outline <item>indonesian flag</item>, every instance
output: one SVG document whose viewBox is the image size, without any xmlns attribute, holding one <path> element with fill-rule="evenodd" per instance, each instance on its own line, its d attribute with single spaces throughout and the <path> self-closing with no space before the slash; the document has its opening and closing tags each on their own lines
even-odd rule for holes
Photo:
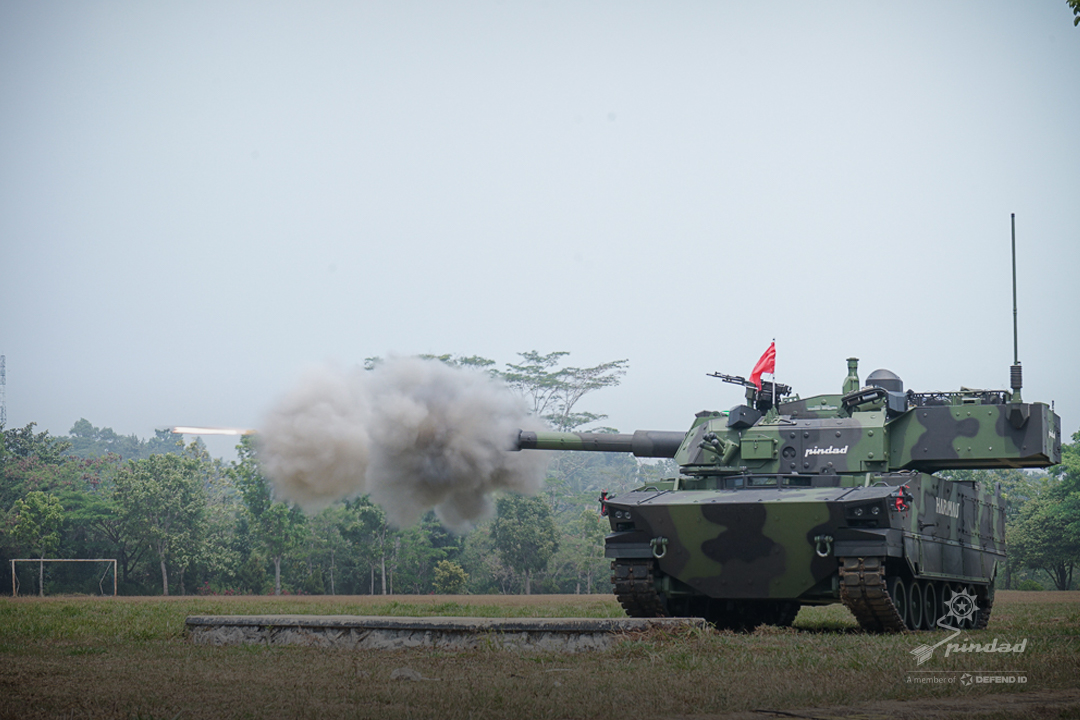
<svg viewBox="0 0 1080 720">
<path fill-rule="evenodd" d="M 749 380 L 753 382 L 759 391 L 762 389 L 761 375 L 764 373 L 774 374 L 775 370 L 775 358 L 776 354 L 775 347 L 775 342 L 773 342 L 758 361 L 754 367 Z"/>
</svg>

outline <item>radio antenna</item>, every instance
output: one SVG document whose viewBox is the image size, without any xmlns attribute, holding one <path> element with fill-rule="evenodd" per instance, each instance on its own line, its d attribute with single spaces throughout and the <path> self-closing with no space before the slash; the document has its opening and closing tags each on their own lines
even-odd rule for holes
<svg viewBox="0 0 1080 720">
<path fill-rule="evenodd" d="M 1016 288 L 1016 252 L 1015 213 L 1011 213 L 1012 244 L 1012 283 L 1013 305 L 1014 351 L 1014 362 L 1010 369 L 1010 379 L 1012 391 L 1012 402 L 1017 403 L 1021 402 L 1022 374 L 1022 368 L 1019 360 L 1018 351 L 1017 293 Z"/>
</svg>

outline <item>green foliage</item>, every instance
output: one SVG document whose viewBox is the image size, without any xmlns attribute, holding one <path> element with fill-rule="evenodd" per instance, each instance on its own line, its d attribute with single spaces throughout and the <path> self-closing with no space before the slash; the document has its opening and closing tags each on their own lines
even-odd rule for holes
<svg viewBox="0 0 1080 720">
<path fill-rule="evenodd" d="M 1062 462 L 1050 469 L 1050 474 L 1061 481 L 1061 491 L 1066 494 L 1080 493 L 1080 430 L 1072 435 L 1072 443 L 1062 443 Z"/>
<path fill-rule="evenodd" d="M 1080 25 L 1080 0 L 1066 0 L 1069 7 L 1071 7 L 1074 13 L 1074 27 Z"/>
<path fill-rule="evenodd" d="M 249 436 L 243 436 L 237 447 L 238 461 L 231 466 L 228 473 L 240 495 L 244 507 L 247 512 L 250 531 L 256 542 L 267 554 L 273 562 L 275 571 L 274 592 L 279 596 L 282 592 L 282 560 L 297 549 L 306 536 L 306 519 L 299 509 L 273 500 L 271 486 L 259 469 L 256 447 Z"/>
<path fill-rule="evenodd" d="M 182 574 L 202 550 L 206 529 L 206 496 L 202 464 L 195 458 L 170 454 L 152 456 L 143 460 L 132 461 L 116 476 L 113 495 L 124 533 L 136 542 L 148 546 L 158 560 L 161 573 L 163 595 L 169 595 L 168 568 L 171 564 Z"/>
<path fill-rule="evenodd" d="M 13 519 L 11 534 L 16 543 L 29 550 L 29 554 L 42 558 L 55 553 L 61 538 L 60 530 L 63 520 L 63 509 L 58 498 L 53 495 L 36 490 L 30 492 L 23 498 L 16 500 L 12 509 Z M 38 594 L 43 596 L 45 575 L 43 562 L 39 565 L 38 580 Z"/>
<path fill-rule="evenodd" d="M 569 353 L 564 351 L 554 352 L 542 355 L 535 350 L 519 354 L 523 361 L 518 364 L 507 363 L 507 371 L 498 374 L 510 387 L 518 391 L 532 402 L 533 412 L 549 421 L 557 430 L 570 431 L 603 419 L 605 415 L 576 411 L 575 406 L 587 394 L 595 390 L 618 385 L 627 368 L 628 360 L 611 361 L 587 368 L 557 367 Z"/>
<path fill-rule="evenodd" d="M 356 562 L 367 570 L 371 579 L 368 588 L 372 595 L 376 593 L 375 576 L 378 575 L 378 586 L 380 594 L 387 594 L 391 587 L 388 576 L 388 571 L 392 571 L 394 566 L 393 558 L 394 538 L 384 512 L 367 498 L 363 497 L 345 503 L 346 513 L 342 521 L 341 532 L 344 539 L 349 542 L 355 554 Z"/>
<path fill-rule="evenodd" d="M 243 436 L 236 448 L 238 460 L 232 464 L 228 471 L 234 485 L 239 492 L 245 508 L 253 518 L 258 519 L 266 510 L 272 502 L 270 486 L 259 471 L 255 446 L 251 436 Z"/>
<path fill-rule="evenodd" d="M 318 575 L 320 579 L 320 594 L 327 592 L 326 583 L 329 582 L 329 594 L 337 594 L 340 561 L 344 560 L 347 566 L 350 552 L 350 545 L 342 533 L 343 525 L 347 518 L 348 512 L 345 505 L 338 504 L 324 510 L 308 520 L 303 545 L 302 559 L 306 566 L 309 578 L 313 575 Z M 305 591 L 312 592 L 308 588 L 309 581 L 305 583 Z"/>
<path fill-rule="evenodd" d="M 560 547 L 550 563 L 558 569 L 554 574 L 556 582 L 549 585 L 551 592 L 593 593 L 609 573 L 609 563 L 604 557 L 604 537 L 608 530 L 607 522 L 600 516 L 595 506 L 581 507 L 576 516 L 569 513 L 560 524 L 561 534 Z M 608 589 L 605 583 L 602 589 Z"/>
<path fill-rule="evenodd" d="M 483 370 L 493 375 L 498 375 L 498 371 L 494 367 L 497 363 L 493 360 L 479 356 L 464 356 L 449 354 L 438 355 L 420 354 L 419 358 L 437 360 L 451 366 L 456 367 L 469 368 L 479 370 Z"/>
<path fill-rule="evenodd" d="M 458 563 L 448 560 L 440 560 L 434 567 L 434 591 L 441 594 L 462 594 L 468 585 L 469 575 Z"/>
<path fill-rule="evenodd" d="M 274 593 L 279 596 L 282 592 L 281 575 L 281 563 L 285 556 L 295 549 L 304 536 L 305 517 L 299 509 L 280 502 L 273 502 L 254 522 L 255 533 L 261 544 L 274 563 L 275 567 Z"/>
<path fill-rule="evenodd" d="M 60 541 L 60 530 L 63 520 L 63 509 L 58 498 L 40 491 L 33 491 L 15 502 L 15 521 L 13 529 L 13 536 L 36 556 L 42 558 L 55 553 Z"/>
<path fill-rule="evenodd" d="M 1030 497 L 1019 512 L 1015 522 L 1007 525 L 1010 555 L 1014 561 L 1045 573 L 1060 591 L 1072 588 L 1074 570 L 1080 562 L 1080 431 L 1072 436 L 1073 443 L 1062 444 L 1062 463 L 1051 469 L 1051 475 L 1032 482 L 1028 487 Z"/>
<path fill-rule="evenodd" d="M 492 539 L 496 550 L 505 564 L 525 575 L 525 594 L 531 594 L 531 577 L 533 573 L 545 570 L 549 562 L 559 547 L 559 536 L 549 507 L 543 498 L 512 494 L 499 497 L 497 501 L 497 518 L 492 526 Z"/>
<path fill-rule="evenodd" d="M 27 460 L 34 459 L 43 464 L 56 464 L 61 462 L 63 455 L 70 447 L 70 442 L 57 438 L 51 437 L 47 431 L 35 434 L 33 430 L 36 424 L 32 422 L 22 428 L 3 431 L 4 439 L 2 450 L 2 457 Z"/>
<path fill-rule="evenodd" d="M 1073 494 L 1062 496 L 1056 487 L 1026 504 L 1017 522 L 1007 528 L 1010 553 L 1015 562 L 1045 572 L 1059 590 L 1071 589 L 1074 568 L 1080 561 L 1080 533 L 1077 528 L 1080 515 L 1080 496 Z"/>
<path fill-rule="evenodd" d="M 257 447 L 250 435 L 240 439 L 236 461 L 226 465 L 209 457 L 200 442 L 185 447 L 165 430 L 146 440 L 97 427 L 82 417 L 63 438 L 36 431 L 35 425 L 0 431 L 0 584 L 11 583 L 7 558 L 26 556 L 29 545 L 15 535 L 16 501 L 28 502 L 29 493 L 39 492 L 57 499 L 63 509 L 57 549 L 64 556 L 117 558 L 120 594 L 183 593 L 189 588 L 205 593 L 323 592 L 336 594 L 462 592 L 485 593 L 606 591 L 607 565 L 601 554 L 604 525 L 595 512 L 600 489 L 621 492 L 670 470 L 660 465 L 642 465 L 626 454 L 562 453 L 555 457 L 542 498 L 513 498 L 533 505 L 528 521 L 516 528 L 506 521 L 506 501 L 502 517 L 484 522 L 464 536 L 450 533 L 430 514 L 416 527 L 391 528 L 382 510 L 365 497 L 338 503 L 311 518 L 273 499 L 272 487 L 260 473 Z M 568 428 L 599 421 L 605 416 L 580 410 L 582 398 L 591 391 L 615 385 L 626 370 L 626 360 L 583 368 L 566 366 L 566 352 L 544 353 L 521 353 L 519 363 L 500 366 L 487 357 L 443 354 L 430 357 L 457 367 L 470 368 L 507 381 L 556 426 Z M 47 568 L 49 593 L 97 592 L 98 576 L 79 580 L 59 565 Z M 535 542 L 533 551 L 519 551 L 525 542 Z M 495 548 L 496 527 L 504 549 Z M 368 368 L 381 361 L 370 357 Z"/>
<path fill-rule="evenodd" d="M 433 513 L 429 513 L 420 524 L 398 530 L 393 533 L 393 548 L 391 559 L 392 586 L 394 591 L 420 594 L 432 591 L 434 586 L 434 569 L 437 563 L 445 559 L 451 549 L 445 542 L 446 531 L 441 526 Z"/>
<path fill-rule="evenodd" d="M 479 370 L 506 383 L 510 388 L 519 393 L 530 403 L 534 414 L 545 419 L 559 430 L 573 430 L 605 419 L 605 415 L 575 410 L 577 403 L 587 394 L 603 388 L 617 386 L 628 368 L 628 360 L 609 361 L 592 367 L 559 367 L 570 352 L 560 351 L 543 354 L 536 351 L 517 353 L 522 360 L 518 364 L 507 363 L 505 371 L 497 369 L 495 361 L 481 356 L 468 356 L 449 354 L 434 355 L 426 354 L 419 357 L 440 361 L 451 366 Z M 368 357 L 364 362 L 365 369 L 371 370 L 384 361 L 379 357 Z"/>
<path fill-rule="evenodd" d="M 173 452 L 181 452 L 183 448 L 182 440 L 168 430 L 159 430 L 155 432 L 155 437 L 146 442 L 135 435 L 123 436 L 118 434 L 110 428 L 97 428 L 83 417 L 70 429 L 67 441 L 70 445 L 66 452 L 72 455 L 85 458 L 103 457 L 113 453 L 123 459 L 144 459 L 152 455 Z"/>
</svg>

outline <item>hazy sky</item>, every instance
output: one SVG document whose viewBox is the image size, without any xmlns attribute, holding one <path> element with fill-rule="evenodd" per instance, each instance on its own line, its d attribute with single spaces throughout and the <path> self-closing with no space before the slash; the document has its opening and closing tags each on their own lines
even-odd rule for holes
<svg viewBox="0 0 1080 720">
<path fill-rule="evenodd" d="M 621 430 L 686 428 L 697 410 L 727 408 L 741 400 L 740 390 L 705 376 L 711 370 L 746 375 L 774 337 L 778 348 L 777 378 L 804 395 L 840 391 L 848 356 L 861 357 L 861 375 L 886 366 L 917 391 L 1007 387 L 1013 347 L 1009 215 L 1017 213 L 1020 348 L 1027 400 L 1055 401 L 1067 435 L 1080 428 L 1080 142 L 1080 31 L 1065 0 L 889 3 L 571 2 L 220 3 L 28 2 L 0 1 L 0 353 L 6 355 L 8 424 L 66 433 L 79 418 L 141 436 L 174 424 L 255 426 L 271 404 L 313 364 L 391 354 L 460 353 L 514 362 L 517 351 L 570 351 L 572 365 L 629 359 L 625 382 L 583 401 Z"/>
</svg>

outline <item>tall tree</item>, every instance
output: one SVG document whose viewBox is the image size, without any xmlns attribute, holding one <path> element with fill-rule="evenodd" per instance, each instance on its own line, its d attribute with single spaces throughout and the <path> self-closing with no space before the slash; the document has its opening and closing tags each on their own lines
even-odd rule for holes
<svg viewBox="0 0 1080 720">
<path fill-rule="evenodd" d="M 1033 497 L 1025 503 L 1016 522 L 1007 527 L 1010 552 L 1016 561 L 1047 574 L 1059 590 L 1071 589 L 1074 570 L 1080 563 L 1080 430 L 1072 436 L 1073 443 L 1062 443 L 1062 463 L 1050 469 L 1051 475 L 1033 485 Z"/>
<path fill-rule="evenodd" d="M 1019 521 L 1008 528 L 1009 550 L 1014 559 L 1021 564 L 1045 572 L 1058 590 L 1067 590 L 1071 588 L 1074 569 L 1080 561 L 1080 534 L 1076 530 L 1077 521 L 1080 516 L 1080 496 L 1062 497 L 1052 491 L 1043 494 L 1027 503 L 1021 512 Z"/>
<path fill-rule="evenodd" d="M 497 552 L 504 563 L 524 575 L 525 594 L 531 594 L 531 580 L 534 573 L 544 571 L 559 546 L 558 532 L 549 507 L 543 498 L 509 494 L 499 497 L 496 503 L 498 516 L 492 525 L 492 537 Z"/>
<path fill-rule="evenodd" d="M 433 513 L 428 512 L 422 522 L 395 532 L 395 540 L 400 540 L 400 544 L 396 549 L 395 563 L 398 576 L 395 582 L 399 590 L 406 588 L 417 594 L 429 592 L 433 589 L 434 576 L 433 571 L 438 562 L 445 560 L 448 552 L 447 546 L 437 546 L 436 541 L 441 539 L 445 531 Z"/>
<path fill-rule="evenodd" d="M 63 522 L 63 509 L 58 498 L 40 491 L 31 491 L 25 498 L 17 500 L 14 507 L 15 513 L 14 536 L 42 560 L 48 555 L 54 553 L 60 542 L 60 529 Z M 39 564 L 39 595 L 43 596 L 43 574 L 44 562 Z"/>
<path fill-rule="evenodd" d="M 257 518 L 256 527 L 258 536 L 274 564 L 275 574 L 275 595 L 281 595 L 281 563 L 285 556 L 289 554 L 304 537 L 305 517 L 298 509 L 281 502 L 274 502 Z"/>
<path fill-rule="evenodd" d="M 307 564 L 309 579 L 317 573 L 321 576 L 324 564 L 329 582 L 329 594 L 337 595 L 338 561 L 350 550 L 350 545 L 341 532 L 348 519 L 348 510 L 343 504 L 337 503 L 313 516 L 307 523 L 307 533 L 305 539 Z"/>
<path fill-rule="evenodd" d="M 601 420 L 607 416 L 575 410 L 577 403 L 587 394 L 599 389 L 618 385 L 627 368 L 628 360 L 616 360 L 585 368 L 573 367 L 558 367 L 569 353 L 562 350 L 542 355 L 536 351 L 518 353 L 523 362 L 515 364 L 507 363 L 507 370 L 498 374 L 506 383 L 523 394 L 532 403 L 534 413 L 546 419 L 557 429 L 567 431 Z"/>
<path fill-rule="evenodd" d="M 293 551 L 304 536 L 305 518 L 299 510 L 284 503 L 273 500 L 271 486 L 260 471 L 255 447 L 249 436 L 244 436 L 237 448 L 238 458 L 229 469 L 229 473 L 239 491 L 250 520 L 250 526 L 257 540 L 266 550 L 274 564 L 275 576 L 275 596 L 282 593 L 281 577 L 281 564 L 286 555 Z"/>
<path fill-rule="evenodd" d="M 53 437 L 46 431 L 39 433 L 32 432 L 37 423 L 32 422 L 21 428 L 3 430 L 3 444 L 0 450 L 0 456 L 16 459 L 24 459 L 35 458 L 44 463 L 62 463 L 64 453 L 71 447 L 70 442 L 59 438 Z"/>
<path fill-rule="evenodd" d="M 131 462 L 115 478 L 114 499 L 128 532 L 151 549 L 159 562 L 163 595 L 169 595 L 168 567 L 171 563 L 181 571 L 196 557 L 205 534 L 206 501 L 203 469 L 198 459 L 169 453 Z"/>
<path fill-rule="evenodd" d="M 389 591 L 388 574 L 393 568 L 394 533 L 388 523 L 385 513 L 365 496 L 347 502 L 346 507 L 348 512 L 342 528 L 342 536 L 354 546 L 361 561 L 366 564 L 370 572 L 370 592 L 375 595 L 375 573 L 379 572 L 381 594 L 386 595 Z"/>
</svg>

